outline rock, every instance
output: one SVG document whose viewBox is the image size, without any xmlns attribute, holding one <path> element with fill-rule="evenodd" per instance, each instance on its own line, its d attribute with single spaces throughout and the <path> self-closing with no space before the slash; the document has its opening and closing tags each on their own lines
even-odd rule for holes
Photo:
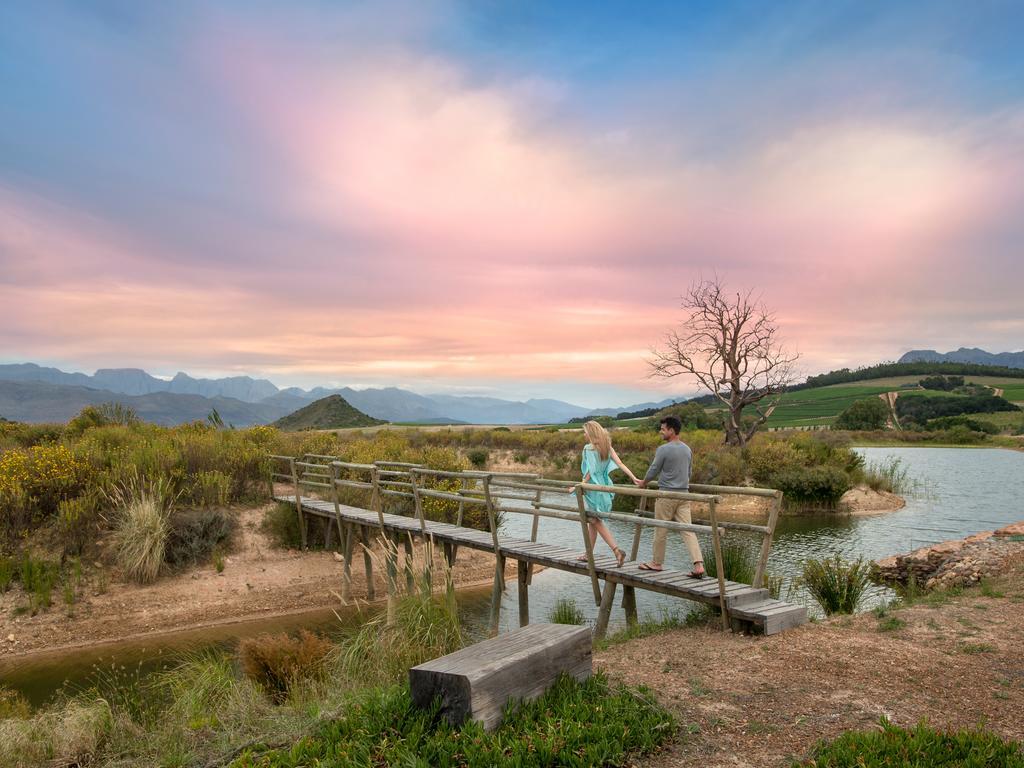
<svg viewBox="0 0 1024 768">
<path fill-rule="evenodd" d="M 344 562 L 344 558 L 340 553 L 336 552 L 333 553 L 334 559 L 335 561 L 340 562 Z"/>
<path fill-rule="evenodd" d="M 16 641 L 15 635 L 13 634 L 8 634 L 7 639 L 8 642 L 13 643 Z"/>
</svg>

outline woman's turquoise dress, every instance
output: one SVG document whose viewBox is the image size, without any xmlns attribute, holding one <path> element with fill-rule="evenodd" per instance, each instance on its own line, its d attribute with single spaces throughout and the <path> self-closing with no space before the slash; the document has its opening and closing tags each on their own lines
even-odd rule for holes
<svg viewBox="0 0 1024 768">
<path fill-rule="evenodd" d="M 588 444 L 583 449 L 581 465 L 581 472 L 583 476 L 590 475 L 589 483 L 597 485 L 612 485 L 613 483 L 609 476 L 610 471 L 618 468 L 612 459 L 610 452 L 608 459 L 602 460 L 597 450 L 592 445 Z M 602 513 L 610 512 L 612 508 L 613 492 L 586 491 L 584 495 L 586 509 L 591 512 Z"/>
</svg>

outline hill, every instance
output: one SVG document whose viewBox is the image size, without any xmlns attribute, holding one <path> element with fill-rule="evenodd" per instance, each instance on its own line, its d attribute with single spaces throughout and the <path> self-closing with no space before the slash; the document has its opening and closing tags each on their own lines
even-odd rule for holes
<svg viewBox="0 0 1024 768">
<path fill-rule="evenodd" d="M 276 421 L 273 426 L 286 431 L 296 431 L 308 429 L 334 429 L 341 428 L 375 426 L 386 422 L 369 416 L 355 408 L 339 395 L 334 394 L 315 401 Z"/>
<path fill-rule="evenodd" d="M 999 366 L 1011 368 L 1024 368 L 1024 350 L 1017 352 L 991 353 L 979 348 L 966 348 L 962 347 L 954 351 L 946 353 L 940 353 L 934 350 L 913 350 L 906 353 L 899 359 L 898 363 L 931 362 L 940 362 L 963 363 Z"/>
</svg>

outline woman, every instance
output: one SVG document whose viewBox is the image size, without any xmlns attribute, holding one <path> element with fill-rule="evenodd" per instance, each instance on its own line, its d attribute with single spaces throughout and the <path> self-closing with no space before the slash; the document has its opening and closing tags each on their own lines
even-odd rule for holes
<svg viewBox="0 0 1024 768">
<path fill-rule="evenodd" d="M 583 430 L 589 442 L 584 446 L 581 464 L 582 484 L 613 485 L 608 473 L 618 466 L 635 484 L 639 482 L 635 475 L 620 459 L 612 447 L 610 435 L 604 427 L 594 420 L 584 423 Z M 625 553 L 617 544 L 612 533 L 600 519 L 588 519 L 588 533 L 592 549 L 599 533 L 612 550 L 619 567 L 623 565 L 625 558 Z M 585 491 L 584 496 L 586 511 L 596 513 L 606 513 L 611 511 L 613 492 Z M 570 493 L 576 492 L 577 486 L 569 488 Z M 587 559 L 585 554 L 578 558 L 581 562 Z"/>
</svg>

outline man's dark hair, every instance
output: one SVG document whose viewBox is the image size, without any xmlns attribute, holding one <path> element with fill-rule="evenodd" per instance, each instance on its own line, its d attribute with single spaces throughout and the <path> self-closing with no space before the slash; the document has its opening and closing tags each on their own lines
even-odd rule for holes
<svg viewBox="0 0 1024 768">
<path fill-rule="evenodd" d="M 660 419 L 659 425 L 664 425 L 675 432 L 677 435 L 681 433 L 682 429 L 682 421 L 676 416 L 670 415 Z"/>
</svg>

